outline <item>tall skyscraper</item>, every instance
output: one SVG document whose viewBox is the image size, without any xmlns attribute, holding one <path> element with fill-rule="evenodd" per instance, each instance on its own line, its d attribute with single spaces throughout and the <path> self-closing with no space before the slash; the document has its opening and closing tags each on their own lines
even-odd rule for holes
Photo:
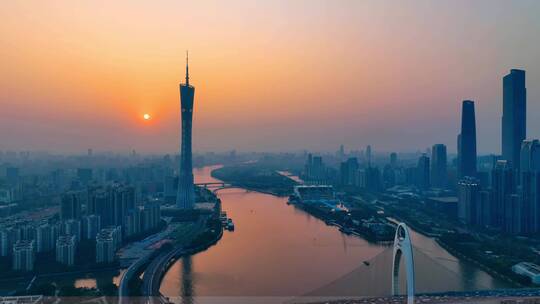
<svg viewBox="0 0 540 304">
<path fill-rule="evenodd" d="M 424 154 L 419 158 L 417 166 L 416 178 L 417 186 L 421 189 L 425 190 L 429 188 L 430 186 L 430 160 L 428 156 Z"/>
<path fill-rule="evenodd" d="M 503 159 L 510 161 L 513 168 L 519 169 L 520 163 L 520 155 L 521 143 L 526 137 L 526 98 L 525 75 L 525 71 L 516 69 L 512 69 L 508 75 L 504 76 L 503 81 L 503 104 L 502 127 L 502 153 Z"/>
<path fill-rule="evenodd" d="M 474 102 L 470 100 L 465 100 L 462 104 L 462 111 L 461 132 L 458 137 L 458 169 L 459 177 L 471 176 L 472 177 L 476 176 L 477 167 L 477 158 L 476 137 L 475 115 Z"/>
<path fill-rule="evenodd" d="M 493 220 L 493 226 L 504 229 L 512 213 L 511 206 L 510 196 L 516 193 L 515 176 L 508 161 L 504 160 L 498 160 L 492 172 L 492 180 L 493 202 L 492 206 Z"/>
<path fill-rule="evenodd" d="M 447 150 L 445 144 L 435 144 L 432 148 L 431 171 L 431 183 L 433 187 L 441 188 L 445 188 L 447 185 Z"/>
<path fill-rule="evenodd" d="M 467 177 L 458 182 L 458 218 L 463 222 L 470 225 L 474 225 L 477 224 L 477 217 L 479 201 L 480 185 L 478 181 L 474 178 L 470 177 Z"/>
<path fill-rule="evenodd" d="M 178 192 L 176 200 L 176 204 L 178 208 L 187 209 L 193 208 L 195 202 L 194 183 L 194 178 L 192 170 L 192 122 L 193 114 L 194 92 L 194 87 L 189 84 L 189 73 L 188 58 L 186 58 L 186 79 L 185 84 L 180 84 L 181 108 L 181 149 L 180 154 L 181 154 Z"/>
</svg>

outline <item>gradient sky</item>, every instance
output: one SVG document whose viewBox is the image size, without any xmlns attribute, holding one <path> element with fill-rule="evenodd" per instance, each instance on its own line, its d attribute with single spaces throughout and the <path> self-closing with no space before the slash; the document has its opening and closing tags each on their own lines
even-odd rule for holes
<svg viewBox="0 0 540 304">
<path fill-rule="evenodd" d="M 526 68 L 528 93 L 528 137 L 540 138 L 540 1 L 454 0 L 444 1 L 318 0 L 268 1 L 30 1 L 2 1 L 0 10 L 0 149 L 39 149 L 62 152 L 82 152 L 91 147 L 95 150 L 173 152 L 179 145 L 179 102 L 178 83 L 184 79 L 185 50 L 190 49 L 191 82 L 195 87 L 194 149 L 200 151 L 235 149 L 265 151 L 306 149 L 315 150 L 335 150 L 342 142 L 348 150 L 371 144 L 375 150 L 415 151 L 439 143 L 447 144 L 450 152 L 454 152 L 460 121 L 460 102 L 464 99 L 476 100 L 478 143 L 480 153 L 500 153 L 500 120 L 502 104 L 502 77 L 512 68 Z M 145 112 L 154 118 L 146 122 L 141 118 Z"/>
</svg>

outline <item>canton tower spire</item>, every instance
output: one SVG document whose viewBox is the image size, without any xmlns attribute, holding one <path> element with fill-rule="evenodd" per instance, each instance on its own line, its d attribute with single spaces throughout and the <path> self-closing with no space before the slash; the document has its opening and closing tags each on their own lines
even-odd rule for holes
<svg viewBox="0 0 540 304">
<path fill-rule="evenodd" d="M 188 54 L 186 51 L 186 75 L 185 84 L 180 84 L 181 121 L 181 135 L 180 158 L 178 189 L 176 200 L 176 207 L 182 209 L 192 209 L 195 203 L 194 178 L 192 168 L 192 122 L 193 116 L 194 94 L 195 88 L 189 84 L 189 69 Z"/>
<path fill-rule="evenodd" d="M 186 52 L 186 85 L 190 86 L 189 85 L 189 54 L 187 50 Z"/>
</svg>

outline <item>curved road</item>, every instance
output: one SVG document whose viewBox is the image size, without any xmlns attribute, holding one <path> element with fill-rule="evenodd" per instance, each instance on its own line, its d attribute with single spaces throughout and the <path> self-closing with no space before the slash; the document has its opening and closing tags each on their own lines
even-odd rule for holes
<svg viewBox="0 0 540 304">
<path fill-rule="evenodd" d="M 155 298 L 159 299 L 160 304 L 166 302 L 163 298 L 159 291 L 160 287 L 161 280 L 165 273 L 168 269 L 171 264 L 174 263 L 176 258 L 186 253 L 183 247 L 180 247 L 173 250 L 160 253 L 150 264 L 145 271 L 143 277 L 143 283 L 142 290 L 143 296 L 148 297 L 149 300 L 148 303 L 153 303 Z"/>
</svg>

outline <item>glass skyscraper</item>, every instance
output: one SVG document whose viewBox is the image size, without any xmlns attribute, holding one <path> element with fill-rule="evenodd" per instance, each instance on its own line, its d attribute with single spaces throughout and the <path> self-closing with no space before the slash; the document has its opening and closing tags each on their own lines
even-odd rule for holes
<svg viewBox="0 0 540 304">
<path fill-rule="evenodd" d="M 458 161 L 459 177 L 463 177 L 468 176 L 472 177 L 476 176 L 477 157 L 476 136 L 475 111 L 474 102 L 470 100 L 464 100 L 462 104 L 462 111 L 461 132 L 458 138 Z"/>
<path fill-rule="evenodd" d="M 520 155 L 521 143 L 526 137 L 526 98 L 525 75 L 525 71 L 516 69 L 512 69 L 508 75 L 504 76 L 503 81 L 503 104 L 502 127 L 502 155 L 503 159 L 508 160 L 514 169 L 519 169 L 520 163 Z"/>
</svg>

